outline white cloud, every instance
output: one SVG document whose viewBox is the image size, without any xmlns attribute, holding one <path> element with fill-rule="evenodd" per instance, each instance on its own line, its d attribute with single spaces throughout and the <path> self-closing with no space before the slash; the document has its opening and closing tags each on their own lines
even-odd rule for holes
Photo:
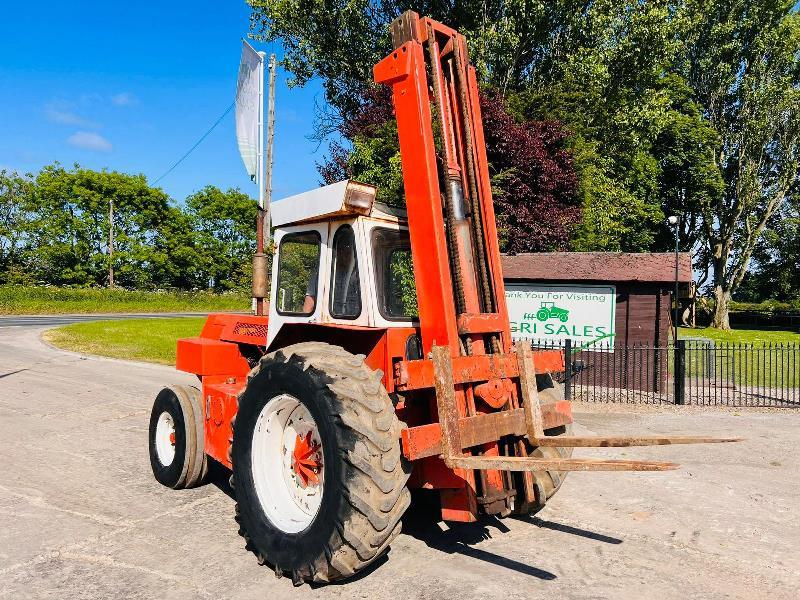
<svg viewBox="0 0 800 600">
<path fill-rule="evenodd" d="M 116 106 L 121 106 L 121 107 L 134 105 L 138 103 L 138 98 L 129 92 L 122 92 L 111 97 L 112 103 Z"/>
<path fill-rule="evenodd" d="M 79 96 L 79 101 L 81 105 L 86 106 L 96 105 L 105 103 L 105 99 L 100 93 L 94 92 L 89 93 L 84 93 Z"/>
<path fill-rule="evenodd" d="M 71 110 L 69 106 L 62 103 L 55 102 L 48 104 L 45 108 L 45 114 L 48 120 L 54 123 L 79 126 L 81 127 L 94 128 L 99 127 L 99 124 L 83 117 Z"/>
<path fill-rule="evenodd" d="M 93 132 L 79 131 L 68 138 L 67 141 L 70 145 L 83 149 L 102 152 L 110 152 L 112 149 L 112 145 L 109 140 L 99 134 Z"/>
</svg>

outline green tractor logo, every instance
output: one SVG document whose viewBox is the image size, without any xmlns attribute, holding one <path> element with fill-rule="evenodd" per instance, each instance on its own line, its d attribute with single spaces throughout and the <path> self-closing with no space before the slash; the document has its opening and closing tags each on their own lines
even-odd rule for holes
<svg viewBox="0 0 800 600">
<path fill-rule="evenodd" d="M 542 322 L 552 319 L 557 319 L 563 323 L 568 321 L 569 315 L 569 310 L 555 306 L 553 302 L 541 302 L 541 305 L 536 314 L 537 319 Z"/>
</svg>

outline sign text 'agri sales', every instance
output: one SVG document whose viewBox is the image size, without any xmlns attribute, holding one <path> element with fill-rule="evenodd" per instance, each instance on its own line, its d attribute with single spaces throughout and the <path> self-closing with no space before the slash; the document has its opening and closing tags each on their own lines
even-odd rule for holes
<svg viewBox="0 0 800 600">
<path fill-rule="evenodd" d="M 613 351 L 614 319 L 616 296 L 616 286 L 588 286 L 545 284 L 507 284 L 506 297 L 512 335 L 515 339 L 531 339 L 535 344 L 560 343 L 570 338 L 576 346 L 584 346 L 588 349 L 595 350 Z"/>
</svg>

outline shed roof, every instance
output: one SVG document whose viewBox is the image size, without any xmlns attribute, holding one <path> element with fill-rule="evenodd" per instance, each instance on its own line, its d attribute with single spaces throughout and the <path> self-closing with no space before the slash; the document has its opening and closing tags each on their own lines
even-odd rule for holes
<svg viewBox="0 0 800 600">
<path fill-rule="evenodd" d="M 617 282 L 675 282 L 675 253 L 617 253 L 595 252 L 548 252 L 510 255 L 503 255 L 502 259 L 504 279 L 509 280 L 531 280 L 564 281 L 583 280 Z M 692 269 L 691 252 L 679 253 L 679 282 L 687 283 L 692 281 Z"/>
</svg>

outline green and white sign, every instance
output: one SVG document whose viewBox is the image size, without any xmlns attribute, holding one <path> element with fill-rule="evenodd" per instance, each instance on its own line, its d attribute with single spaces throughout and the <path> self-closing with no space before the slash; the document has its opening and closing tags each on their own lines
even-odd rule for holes
<svg viewBox="0 0 800 600">
<path fill-rule="evenodd" d="M 538 343 L 551 343 L 571 339 L 575 345 L 599 351 L 613 352 L 613 337 L 615 333 L 616 286 L 590 286 L 547 284 L 507 284 L 506 289 L 506 298 L 513 339 L 529 339 Z"/>
</svg>

